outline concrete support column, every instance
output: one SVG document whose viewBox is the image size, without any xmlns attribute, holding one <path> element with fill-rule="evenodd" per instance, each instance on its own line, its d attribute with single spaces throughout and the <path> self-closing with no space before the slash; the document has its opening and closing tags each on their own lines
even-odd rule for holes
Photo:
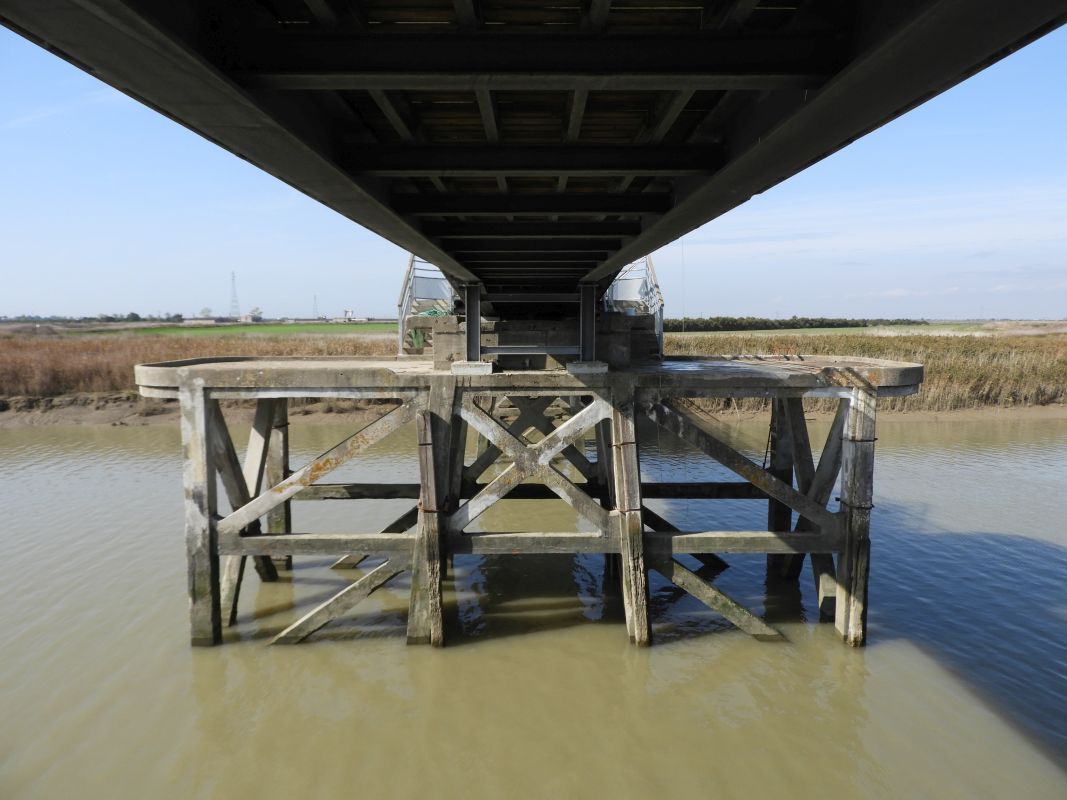
<svg viewBox="0 0 1067 800">
<path fill-rule="evenodd" d="M 596 284 L 583 284 L 579 285 L 579 323 L 580 345 L 580 361 L 585 362 L 593 362 L 596 357 L 595 335 L 596 321 Z"/>
<path fill-rule="evenodd" d="M 465 287 L 466 339 L 465 353 L 467 362 L 479 362 L 481 358 L 480 324 L 481 320 L 480 306 L 481 302 L 481 283 L 467 283 Z"/>
</svg>

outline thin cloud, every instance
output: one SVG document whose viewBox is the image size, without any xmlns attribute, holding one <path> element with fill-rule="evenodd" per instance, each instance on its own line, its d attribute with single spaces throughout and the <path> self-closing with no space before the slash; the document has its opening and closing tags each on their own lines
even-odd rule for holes
<svg viewBox="0 0 1067 800">
<path fill-rule="evenodd" d="M 95 90 L 84 94 L 67 102 L 39 107 L 19 116 L 0 122 L 0 129 L 4 130 L 29 127 L 41 121 L 78 112 L 87 108 L 112 103 L 126 99 L 125 96 L 115 90 L 109 88 Z"/>
</svg>

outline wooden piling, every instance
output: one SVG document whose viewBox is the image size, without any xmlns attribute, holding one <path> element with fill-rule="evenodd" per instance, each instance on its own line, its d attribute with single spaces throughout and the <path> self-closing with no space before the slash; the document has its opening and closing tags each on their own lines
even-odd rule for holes
<svg viewBox="0 0 1067 800">
<path fill-rule="evenodd" d="M 630 639 L 639 646 L 648 646 L 652 640 L 648 610 L 648 581 L 644 553 L 640 474 L 635 425 L 633 395 L 612 396 L 611 435 L 612 471 L 616 509 L 613 513 L 621 548 L 621 572 L 624 610 Z"/>
<path fill-rule="evenodd" d="M 202 380 L 182 381 L 179 387 L 183 465 L 185 528 L 188 565 L 188 591 L 190 603 L 191 644 L 195 646 L 212 646 L 221 643 L 222 628 L 217 535 L 214 518 L 217 512 L 216 477 L 209 449 L 209 423 L 206 391 Z"/>
<path fill-rule="evenodd" d="M 853 388 L 842 443 L 842 473 L 841 512 L 846 543 L 838 559 L 837 593 L 835 626 L 846 642 L 853 646 L 862 646 L 866 640 L 868 585 L 870 551 L 869 528 L 872 505 L 875 435 L 876 393 L 873 388 Z"/>
<path fill-rule="evenodd" d="M 792 485 L 794 469 L 793 441 L 786 399 L 776 398 L 771 403 L 771 412 L 768 472 L 785 483 Z M 772 497 L 768 501 L 768 531 L 790 531 L 792 524 L 792 509 L 784 503 Z M 767 575 L 769 580 L 774 581 L 781 575 L 784 556 L 778 554 L 767 554 Z"/>
<path fill-rule="evenodd" d="M 264 486 L 275 486 L 290 476 L 288 399 L 283 397 L 258 401 L 264 405 L 264 414 L 269 410 L 270 420 L 269 438 L 266 449 L 263 482 Z M 290 501 L 287 500 L 266 513 L 266 532 L 273 534 L 286 534 L 292 532 L 292 515 Z M 292 570 L 292 555 L 275 557 L 276 566 L 288 570 Z M 258 425 L 253 428 L 253 436 L 257 436 Z M 257 405 L 257 424 L 260 410 Z M 253 448 L 251 439 L 249 449 Z M 253 492 L 253 497 L 260 492 Z"/>
<path fill-rule="evenodd" d="M 456 385 L 454 378 L 437 378 L 430 390 L 427 409 L 419 411 L 415 418 L 420 472 L 420 500 L 411 568 L 411 589 L 407 635 L 408 644 L 429 644 L 439 647 L 444 645 L 441 566 L 443 557 L 442 528 L 439 512 L 447 500 L 449 491 L 455 480 L 453 474 L 455 463 L 452 455 L 455 393 Z"/>
</svg>

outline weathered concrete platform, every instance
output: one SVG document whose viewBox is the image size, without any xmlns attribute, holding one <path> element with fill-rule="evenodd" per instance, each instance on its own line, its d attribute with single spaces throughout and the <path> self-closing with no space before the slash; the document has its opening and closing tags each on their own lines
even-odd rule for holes
<svg viewBox="0 0 1067 800">
<path fill-rule="evenodd" d="M 337 555 L 339 566 L 354 566 L 371 554 L 387 559 L 275 637 L 277 642 L 300 642 L 403 571 L 412 572 L 408 641 L 444 644 L 440 583 L 451 553 L 603 552 L 620 580 L 629 636 L 636 644 L 649 644 L 647 570 L 654 569 L 742 629 L 759 638 L 778 638 L 780 633 L 674 558 L 685 552 L 708 562 L 736 552 L 768 553 L 768 569 L 783 579 L 796 579 L 809 556 L 821 611 L 853 646 L 865 643 L 876 398 L 916 393 L 923 378 L 922 366 L 871 359 L 818 356 L 726 356 L 666 359 L 616 371 L 582 374 L 561 370 L 455 375 L 423 360 L 369 358 L 219 358 L 139 365 L 135 377 L 143 395 L 181 400 L 192 642 L 204 645 L 220 643 L 223 617 L 233 623 L 246 558 L 252 557 L 262 580 L 276 579 L 276 559 L 302 555 Z M 377 419 L 293 473 L 288 466 L 288 399 L 326 397 L 392 401 Z M 737 482 L 646 483 L 641 481 L 635 414 L 644 414 L 741 477 Z M 704 397 L 766 397 L 772 404 L 770 464 L 757 464 L 715 435 L 686 401 Z M 304 533 L 294 530 L 289 503 L 294 500 L 402 498 L 418 502 L 383 531 Z M 414 420 L 421 478 L 418 484 L 328 484 L 321 478 L 389 433 Z M 642 504 L 646 497 L 745 498 L 768 502 L 767 531 L 681 530 Z M 470 523 L 503 497 L 560 498 L 571 506 L 593 531 L 465 532 Z M 839 408 L 817 465 L 813 459 L 801 401 L 815 397 L 839 399 Z M 239 458 L 218 404 L 221 399 L 256 400 L 256 416 L 243 461 Z M 485 441 L 473 463 L 464 462 L 468 428 Z M 220 477 L 232 511 L 219 515 L 215 475 Z M 840 502 L 836 510 L 826 507 L 840 474 Z M 597 459 L 586 458 L 583 441 L 595 436 Z M 497 460 L 504 468 L 484 484 L 480 479 Z M 499 411 L 510 405 L 506 423 Z"/>
</svg>

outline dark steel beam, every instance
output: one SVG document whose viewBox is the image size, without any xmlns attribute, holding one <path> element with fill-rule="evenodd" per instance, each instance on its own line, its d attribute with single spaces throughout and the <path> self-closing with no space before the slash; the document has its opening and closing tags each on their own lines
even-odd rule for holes
<svg viewBox="0 0 1067 800">
<path fill-rule="evenodd" d="M 695 93 L 689 89 L 670 93 L 669 98 L 658 108 L 654 119 L 644 126 L 635 139 L 635 145 L 643 145 L 660 142 L 673 126 Z M 617 187 L 617 191 L 626 191 L 634 179 L 649 174 L 630 170 Z"/>
<path fill-rule="evenodd" d="M 584 283 L 579 285 L 580 300 L 579 309 L 579 315 L 580 351 L 579 356 L 582 361 L 595 361 L 596 302 L 597 292 L 597 285 Z"/>
<path fill-rule="evenodd" d="M 544 222 L 518 221 L 502 225 L 498 222 L 477 222 L 447 223 L 428 221 L 422 223 L 421 228 L 424 235 L 443 240 L 473 237 L 484 239 L 503 240 L 536 237 L 540 239 L 589 239 L 595 237 L 633 237 L 639 235 L 642 229 L 640 222 L 632 221 L 578 222 L 570 221 Z"/>
<path fill-rule="evenodd" d="M 591 215 L 603 214 L 624 215 L 659 214 L 666 213 L 672 206 L 671 195 L 664 193 L 624 194 L 569 193 L 516 195 L 474 194 L 416 195 L 399 194 L 391 196 L 390 205 L 401 216 L 432 216 Z"/>
<path fill-rule="evenodd" d="M 499 133 L 495 110 L 491 93 L 488 89 L 480 88 L 476 90 L 477 102 L 485 131 L 486 137 L 486 141 L 490 143 L 495 143 L 499 141 Z"/>
<path fill-rule="evenodd" d="M 478 264 L 535 264 L 560 262 L 578 264 L 596 264 L 605 259 L 607 254 L 598 254 L 581 251 L 575 252 L 539 252 L 517 253 L 464 253 L 453 250 L 452 254 L 459 262 L 471 267 Z"/>
<path fill-rule="evenodd" d="M 579 303 L 579 293 L 519 293 L 515 294 L 501 293 L 489 293 L 486 300 L 491 303 L 543 303 L 548 304 Z"/>
<path fill-rule="evenodd" d="M 719 8 L 717 12 L 710 14 L 705 18 L 704 27 L 709 29 L 727 31 L 741 27 L 751 15 L 759 4 L 759 0 L 726 0 L 718 4 Z"/>
<path fill-rule="evenodd" d="M 541 286 L 546 281 L 568 282 L 576 283 L 586 269 L 583 267 L 557 270 L 547 268 L 534 270 L 524 269 L 512 269 L 508 270 L 496 269 L 486 269 L 484 267 L 477 270 L 478 277 L 484 281 L 510 285 Z"/>
<path fill-rule="evenodd" d="M 231 46 L 235 61 L 246 66 L 231 73 L 245 87 L 284 90 L 327 90 L 415 89 L 425 91 L 530 90 L 704 90 L 818 88 L 846 57 L 844 37 L 824 34 L 692 35 L 538 35 L 496 34 L 406 35 L 384 36 L 341 34 L 268 33 L 258 32 Z"/>
<path fill-rule="evenodd" d="M 729 120 L 725 134 L 730 162 L 714 176 L 675 189 L 678 200 L 673 210 L 650 223 L 641 234 L 584 278 L 606 283 L 622 267 L 736 207 L 903 114 L 1032 41 L 1067 22 L 1064 0 L 1037 0 L 1008 7 L 995 0 L 934 0 L 924 3 L 874 5 L 874 10 L 898 9 L 901 16 L 892 27 L 876 26 L 877 36 L 824 89 L 816 93 L 788 92 L 773 95 Z"/>
<path fill-rule="evenodd" d="M 577 142 L 579 138 L 586 105 L 588 98 L 588 89 L 584 88 L 576 88 L 571 94 L 571 101 L 565 138 L 565 142 Z"/>
<path fill-rule="evenodd" d="M 552 346 L 540 345 L 504 345 L 502 346 L 487 346 L 481 349 L 487 354 L 498 355 L 577 355 L 579 351 L 579 346 L 556 345 Z"/>
<path fill-rule="evenodd" d="M 454 0 L 453 4 L 458 25 L 462 30 L 469 31 L 476 29 L 479 24 L 479 20 L 475 5 L 474 0 Z"/>
<path fill-rule="evenodd" d="M 566 145 L 504 146 L 480 146 L 398 146 L 360 147 L 340 158 L 342 165 L 354 174 L 389 177 L 455 176 L 460 177 L 529 176 L 616 176 L 621 175 L 666 176 L 711 175 L 725 163 L 724 150 L 716 145 L 697 146 Z"/>
<path fill-rule="evenodd" d="M 603 31 L 607 26 L 607 20 L 610 10 L 611 4 L 611 0 L 589 0 L 588 13 L 583 21 L 588 28 L 596 32 Z"/>
<path fill-rule="evenodd" d="M 406 142 L 412 142 L 416 141 L 415 125 L 406 109 L 402 110 L 397 101 L 384 90 L 370 90 L 369 94 L 401 139 Z"/>
<path fill-rule="evenodd" d="M 618 249 L 622 244 L 621 239 L 593 238 L 588 239 L 535 237 L 502 239 L 470 238 L 461 238 L 453 237 L 445 240 L 441 245 L 452 252 L 463 252 L 522 253 L 534 251 L 561 251 L 608 252 Z"/>
<path fill-rule="evenodd" d="M 504 271 L 509 269 L 519 273 L 529 270 L 531 275 L 540 273 L 540 267 L 562 268 L 569 272 L 574 272 L 581 274 L 582 270 L 588 270 L 599 261 L 589 258 L 560 260 L 548 259 L 521 261 L 496 260 L 492 261 L 486 260 L 469 265 L 469 269 L 476 274 L 480 275 L 484 270 Z"/>
<path fill-rule="evenodd" d="M 469 280 L 474 276 L 427 238 L 410 222 L 402 219 L 385 203 L 379 187 L 358 181 L 324 157 L 313 138 L 289 120 L 272 114 L 268 105 L 258 105 L 226 78 L 182 34 L 160 26 L 155 17 L 145 16 L 122 0 L 49 0 L 48 4 L 30 0 L 4 1 L 0 7 L 0 22 L 132 98 L 165 115 L 217 145 L 237 155 L 352 220 L 439 267 L 454 279 Z M 192 7 L 167 4 L 178 15 Z"/>
<path fill-rule="evenodd" d="M 482 285 L 478 283 L 467 283 L 464 287 L 464 306 L 466 321 L 465 350 L 466 360 L 472 362 L 480 361 L 481 357 L 481 297 Z"/>
</svg>

